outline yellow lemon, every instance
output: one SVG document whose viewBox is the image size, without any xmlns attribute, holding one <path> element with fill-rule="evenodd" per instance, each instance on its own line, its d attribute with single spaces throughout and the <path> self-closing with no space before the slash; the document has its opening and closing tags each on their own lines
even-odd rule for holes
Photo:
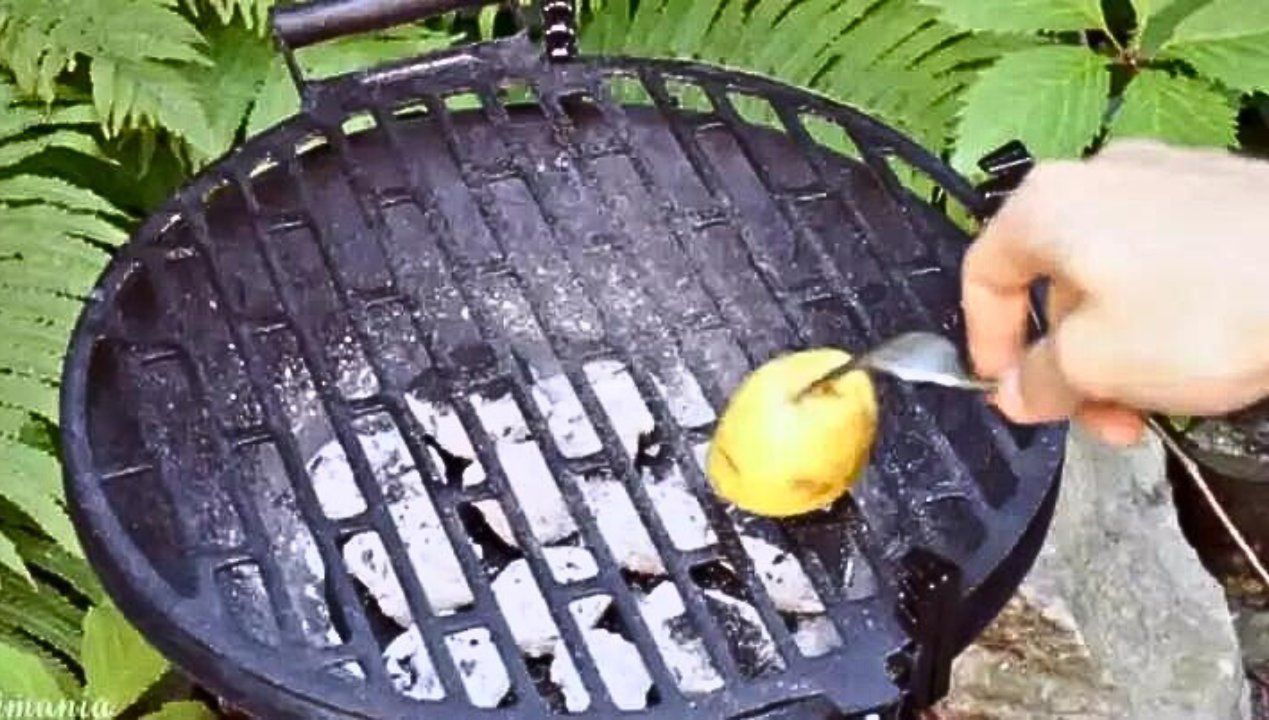
<svg viewBox="0 0 1269 720">
<path fill-rule="evenodd" d="M 878 408 L 873 385 L 865 372 L 853 372 L 797 397 L 807 385 L 851 357 L 838 349 L 814 349 L 776 357 L 749 375 L 733 395 L 718 424 L 708 455 L 707 473 L 717 493 L 746 511 L 767 516 L 789 516 L 816 510 L 836 500 L 854 483 L 867 463 L 876 432 Z"/>
</svg>

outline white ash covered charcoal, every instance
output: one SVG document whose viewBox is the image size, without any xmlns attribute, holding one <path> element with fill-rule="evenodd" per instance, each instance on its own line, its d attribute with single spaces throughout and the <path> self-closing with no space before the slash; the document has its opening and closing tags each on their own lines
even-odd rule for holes
<svg viewBox="0 0 1269 720">
<path fill-rule="evenodd" d="M 454 409 L 447 403 L 430 401 L 415 393 L 407 393 L 404 397 L 408 407 L 425 433 L 433 439 L 436 445 L 429 444 L 429 453 L 436 468 L 441 469 L 446 467 L 446 461 L 436 446 L 459 458 L 470 462 L 462 469 L 462 484 L 468 488 L 483 483 L 486 478 L 486 472 L 476 454 L 469 437 Z"/>
<path fill-rule="evenodd" d="M 794 641 L 800 652 L 807 657 L 819 657 L 827 654 L 841 647 L 843 643 L 841 636 L 833 622 L 826 614 L 799 617 L 796 621 L 796 628 L 793 634 Z"/>
<path fill-rule="evenodd" d="M 416 627 L 411 627 L 391 641 L 384 651 L 383 656 L 389 680 L 396 690 L 407 697 L 419 700 L 440 700 L 444 698 L 444 690 L 420 635 Z"/>
<path fill-rule="evenodd" d="M 306 462 L 306 470 L 313 483 L 314 490 L 325 515 L 333 519 L 344 519 L 364 512 L 368 508 L 357 485 L 351 465 L 341 444 L 336 440 L 331 440 L 322 446 L 315 455 Z"/>
<path fill-rule="evenodd" d="M 622 363 L 611 360 L 598 360 L 586 364 L 583 370 L 629 458 L 634 461 L 641 449 L 642 438 L 651 435 L 655 429 L 654 419 L 646 406 L 632 377 Z"/>
<path fill-rule="evenodd" d="M 549 607 L 532 575 L 531 570 L 526 560 L 520 559 L 508 564 L 493 581 L 492 589 L 501 613 L 507 621 L 516 643 L 522 652 L 531 657 L 540 657 L 550 653 L 560 637 L 560 632 L 550 613 Z"/>
<path fill-rule="evenodd" d="M 604 629 L 589 628 L 582 631 L 584 640 L 607 690 L 617 709 L 625 711 L 637 711 L 647 708 L 648 694 L 652 687 L 652 680 L 636 647 L 622 636 Z M 561 642 L 556 649 L 550 671 L 551 680 L 560 687 L 564 695 L 567 711 L 576 713 L 589 708 L 590 700 L 574 664 Z"/>
<path fill-rule="evenodd" d="M 577 582 L 591 578 L 598 574 L 598 566 L 592 554 L 584 548 L 569 546 L 544 547 L 543 553 L 549 567 L 556 581 L 562 583 Z"/>
<path fill-rule="evenodd" d="M 659 395 L 666 404 L 675 422 L 682 428 L 694 429 L 708 425 L 716 419 L 715 411 L 706 398 L 698 382 L 685 365 L 675 358 L 668 361 L 667 366 L 652 378 Z"/>
<path fill-rule="evenodd" d="M 691 628 L 681 596 L 672 582 L 666 581 L 659 584 L 647 595 L 640 599 L 640 609 L 648 628 L 667 667 L 673 675 L 680 689 L 687 694 L 705 694 L 721 688 L 725 683 L 714 667 L 704 644 Z"/>
<path fill-rule="evenodd" d="M 579 483 L 588 507 L 595 518 L 602 536 L 616 560 L 623 568 L 640 574 L 660 576 L 666 573 L 665 567 L 623 484 L 605 470 L 589 475 Z"/>
<path fill-rule="evenodd" d="M 761 538 L 745 535 L 741 535 L 741 542 L 769 596 L 777 609 L 783 612 L 807 614 L 821 614 L 825 612 L 825 608 L 817 592 L 796 557 Z"/>
<path fill-rule="evenodd" d="M 653 505 L 675 548 L 681 551 L 691 551 L 710 546 L 717 542 L 716 534 L 707 519 L 704 511 L 676 463 L 671 463 L 659 477 L 654 469 L 649 467 L 643 468 L 641 478 L 644 483 Z"/>
<path fill-rule="evenodd" d="M 447 636 L 445 642 L 452 656 L 471 703 L 477 708 L 493 708 L 499 705 L 511 689 L 510 679 L 497 648 L 492 639 L 490 632 L 485 628 L 474 628 Z"/>
<path fill-rule="evenodd" d="M 387 501 L 389 511 L 412 568 L 433 611 L 440 614 L 447 614 L 474 602 L 474 597 L 440 518 L 431 500 L 422 477 L 415 467 L 404 440 L 386 415 L 376 415 L 358 420 L 358 438 Z M 373 594 L 383 613 L 405 627 L 411 623 L 406 600 L 381 538 L 374 534 L 362 534 L 351 539 L 344 547 L 344 559 L 349 571 Z"/>
<path fill-rule="evenodd" d="M 477 501 L 472 504 L 481 514 L 489 527 L 498 537 L 501 541 L 514 548 L 519 547 L 513 531 L 511 524 L 499 502 L 493 499 Z"/>
<path fill-rule="evenodd" d="M 705 590 L 704 595 L 713 612 L 719 621 L 737 653 L 741 665 L 751 674 L 756 675 L 772 668 L 783 668 L 783 661 L 758 611 L 748 602 L 718 590 Z"/>
<path fill-rule="evenodd" d="M 602 452 L 602 445 L 583 407 L 567 377 L 561 373 L 553 374 L 547 377 L 539 377 L 535 371 L 531 391 L 534 401 L 547 423 L 551 434 L 561 455 L 572 460 Z"/>
<path fill-rule="evenodd" d="M 477 394 L 471 396 L 471 401 L 485 430 L 494 441 L 497 456 L 518 503 L 527 517 L 534 536 L 544 545 L 555 543 L 577 532 L 577 526 L 569 512 L 559 488 L 514 399 L 509 393 L 489 400 Z"/>
<path fill-rule="evenodd" d="M 344 561 L 350 572 L 369 592 L 384 615 L 403 627 L 409 627 L 413 621 L 406 597 L 379 536 L 374 533 L 366 532 L 352 537 L 343 548 Z"/>
</svg>

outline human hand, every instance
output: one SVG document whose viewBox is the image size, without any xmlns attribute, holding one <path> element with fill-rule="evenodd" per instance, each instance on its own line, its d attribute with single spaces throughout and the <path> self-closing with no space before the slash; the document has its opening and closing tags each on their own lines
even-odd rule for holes
<svg viewBox="0 0 1269 720">
<path fill-rule="evenodd" d="M 1005 415 L 1017 422 L 1032 423 L 1074 417 L 1112 444 L 1134 444 L 1143 434 L 1142 410 L 1189 415 L 1219 414 L 1246 406 L 1269 394 L 1269 165 L 1226 153 L 1176 149 L 1152 142 L 1131 141 L 1112 144 L 1090 160 L 1045 162 L 1036 167 L 972 245 L 964 262 L 963 295 L 971 355 L 979 374 L 1002 380 L 994 402 Z M 1048 334 L 1029 348 L 1025 346 L 1030 284 L 1043 277 L 1050 280 L 1047 302 Z"/>
</svg>

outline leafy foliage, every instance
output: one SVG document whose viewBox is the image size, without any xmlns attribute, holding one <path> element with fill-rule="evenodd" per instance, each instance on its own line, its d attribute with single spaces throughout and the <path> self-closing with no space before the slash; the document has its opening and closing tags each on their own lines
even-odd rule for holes
<svg viewBox="0 0 1269 720">
<path fill-rule="evenodd" d="M 1039 157 L 1076 156 L 1091 144 L 1101 126 L 1111 82 L 1105 59 L 1076 47 L 1050 46 L 1009 54 L 983 73 L 967 93 L 965 109 L 961 116 L 954 165 L 960 168 L 971 168 L 978 158 L 1016 137 L 1026 138 L 1029 149 Z"/>
<path fill-rule="evenodd" d="M 1059 40 L 1057 47 L 1008 53 L 992 68 L 982 72 L 976 84 L 968 93 L 956 127 L 955 167 L 969 172 L 976 158 L 1003 140 L 1020 138 L 1040 157 L 1076 156 L 1095 147 L 1106 137 L 1148 137 L 1185 145 L 1231 147 L 1236 144 L 1237 93 L 1269 88 L 1269 5 L 1258 0 L 1131 0 L 1136 27 L 1112 28 L 1098 1 L 1068 0 L 1011 0 L 1006 3 L 978 3 L 967 0 L 924 0 L 943 10 L 943 17 L 968 29 L 1004 30 Z M 1081 30 L 1077 35 L 1051 35 L 1053 30 Z"/>
<path fill-rule="evenodd" d="M 167 664 L 111 604 L 100 604 L 89 610 L 84 620 L 82 662 L 87 681 L 86 694 L 88 698 L 104 701 L 114 708 L 128 708 L 167 671 Z"/>
<path fill-rule="evenodd" d="M 650 0 L 633 7 L 625 0 L 607 0 L 595 8 L 582 34 L 584 51 L 611 54 L 693 57 L 763 73 L 847 101 L 888 120 L 934 148 L 946 145 L 963 89 L 972 81 L 978 69 L 1005 50 L 1036 45 L 1038 41 L 986 33 L 969 33 L 938 19 L 936 10 L 912 0 L 768 0 L 751 4 L 738 0 L 717 4 L 692 0 Z"/>
</svg>

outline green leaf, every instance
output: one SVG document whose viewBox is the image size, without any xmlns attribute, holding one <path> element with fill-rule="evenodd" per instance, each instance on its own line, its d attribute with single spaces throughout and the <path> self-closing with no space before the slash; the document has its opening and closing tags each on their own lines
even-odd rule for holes
<svg viewBox="0 0 1269 720">
<path fill-rule="evenodd" d="M 90 155 L 100 155 L 100 150 L 96 141 L 90 134 L 77 130 L 63 129 L 28 139 L 10 142 L 0 145 L 0 167 L 14 165 L 49 149 L 62 148 Z"/>
<path fill-rule="evenodd" d="M 53 701 L 61 700 L 65 697 L 54 676 L 37 657 L 6 642 L 0 642 L 0 696 L 7 698 L 17 698 L 34 700 Z"/>
<path fill-rule="evenodd" d="M 1178 24 L 1194 12 L 1211 2 L 1211 0 L 1136 0 L 1140 3 L 1152 2 L 1144 17 L 1140 8 L 1138 12 L 1138 27 L 1134 39 L 1139 45 L 1143 53 L 1149 56 L 1154 54 L 1171 36 Z"/>
<path fill-rule="evenodd" d="M 12 71 L 18 86 L 23 92 L 36 94 L 46 101 L 55 97 L 55 78 L 74 64 L 78 56 L 86 56 L 94 62 L 101 60 L 139 62 L 156 60 L 201 61 L 199 32 L 175 9 L 171 0 L 0 0 L 0 58 Z"/>
<path fill-rule="evenodd" d="M 1100 0 L 923 0 L 925 4 L 942 9 L 944 20 L 968 30 L 1031 33 L 1041 31 L 1073 31 L 1103 27 L 1104 23 Z"/>
<path fill-rule="evenodd" d="M 207 124 L 207 145 L 202 150 L 202 159 L 209 160 L 221 155 L 231 147 L 244 123 L 249 108 L 259 95 L 274 58 L 274 49 L 266 39 L 239 24 L 215 26 L 206 30 L 205 35 L 209 44 L 208 56 L 214 64 L 210 66 L 189 66 L 187 76 L 201 99 Z"/>
<path fill-rule="evenodd" d="M 83 612 L 69 603 L 67 599 L 51 587 L 41 584 L 34 588 L 20 580 L 19 576 L 8 570 L 0 568 L 0 577 L 4 578 L 0 586 L 0 625 L 25 634 L 74 660 L 78 661 L 83 640 L 81 628 Z"/>
<path fill-rule="evenodd" d="M 80 681 L 72 671 L 64 659 L 22 631 L 0 625 L 0 643 L 5 643 L 36 658 L 54 678 L 62 692 L 69 697 L 78 697 L 82 690 Z"/>
<path fill-rule="evenodd" d="M 1238 91 L 1269 90 L 1269 3 L 1262 0 L 1214 0 L 1180 22 L 1169 40 L 1162 47 L 1162 56 L 1184 60 L 1200 72 Z"/>
<path fill-rule="evenodd" d="M 216 139 L 209 124 L 199 87 L 191 81 L 183 66 L 159 61 L 99 58 L 90 66 L 94 103 L 108 132 L 116 134 L 126 128 L 143 127 L 161 127 L 184 139 L 201 157 L 209 157 L 216 152 Z"/>
<path fill-rule="evenodd" d="M 93 607 L 84 618 L 82 660 L 86 681 L 85 695 L 92 700 L 103 701 L 116 708 L 128 708 L 168 670 L 168 663 L 142 637 L 112 605 L 104 604 Z"/>
<path fill-rule="evenodd" d="M 73 185 L 57 178 L 29 175 L 20 175 L 0 180 L 0 203 L 9 202 L 47 202 L 69 210 L 76 211 L 118 215 L 120 211 L 103 198 L 89 190 Z"/>
<path fill-rule="evenodd" d="M 80 554 L 78 539 L 62 504 L 61 469 L 55 458 L 44 452 L 11 440 L 0 440 L 0 467 L 5 469 L 0 476 L 0 493 L 34 521 L 41 530 L 72 554 Z"/>
<path fill-rule="evenodd" d="M 1109 126 L 1110 137 L 1148 137 L 1180 145 L 1230 147 L 1237 145 L 1236 128 L 1238 108 L 1225 94 L 1200 81 L 1182 77 L 1172 77 L 1163 71 L 1147 69 L 1134 78 L 1127 87 L 1121 105 Z"/>
<path fill-rule="evenodd" d="M 8 568 L 21 577 L 29 583 L 33 584 L 34 581 L 30 573 L 18 551 L 17 547 L 13 541 L 5 535 L 0 534 L 0 564 Z"/>
<path fill-rule="evenodd" d="M 103 602 L 105 595 L 94 571 L 82 557 L 77 557 L 69 553 L 52 541 L 39 536 L 33 532 L 19 528 L 13 528 L 10 534 L 23 558 L 31 565 L 59 578 L 80 595 L 91 603 L 96 604 Z"/>
<path fill-rule="evenodd" d="M 341 39 L 306 48 L 299 52 L 297 57 L 307 77 L 320 78 L 371 67 L 388 61 L 448 46 L 454 37 L 419 26 L 407 26 L 369 35 Z M 253 135 L 294 114 L 299 110 L 299 96 L 281 58 L 276 56 L 263 82 L 247 121 L 247 135 Z"/>
<path fill-rule="evenodd" d="M 218 716 L 205 705 L 201 703 L 192 701 L 166 703 L 156 712 L 143 716 L 142 720 L 215 720 Z"/>
<path fill-rule="evenodd" d="M 981 156 L 1014 139 L 1022 140 L 1037 158 L 1076 157 L 1094 141 L 1101 126 L 1108 102 L 1110 78 L 1105 59 L 1080 47 L 1053 46 L 1023 51 L 1008 55 L 983 72 L 966 93 L 959 124 L 959 137 L 953 159 L 954 166 L 964 172 L 970 171 Z"/>
</svg>

